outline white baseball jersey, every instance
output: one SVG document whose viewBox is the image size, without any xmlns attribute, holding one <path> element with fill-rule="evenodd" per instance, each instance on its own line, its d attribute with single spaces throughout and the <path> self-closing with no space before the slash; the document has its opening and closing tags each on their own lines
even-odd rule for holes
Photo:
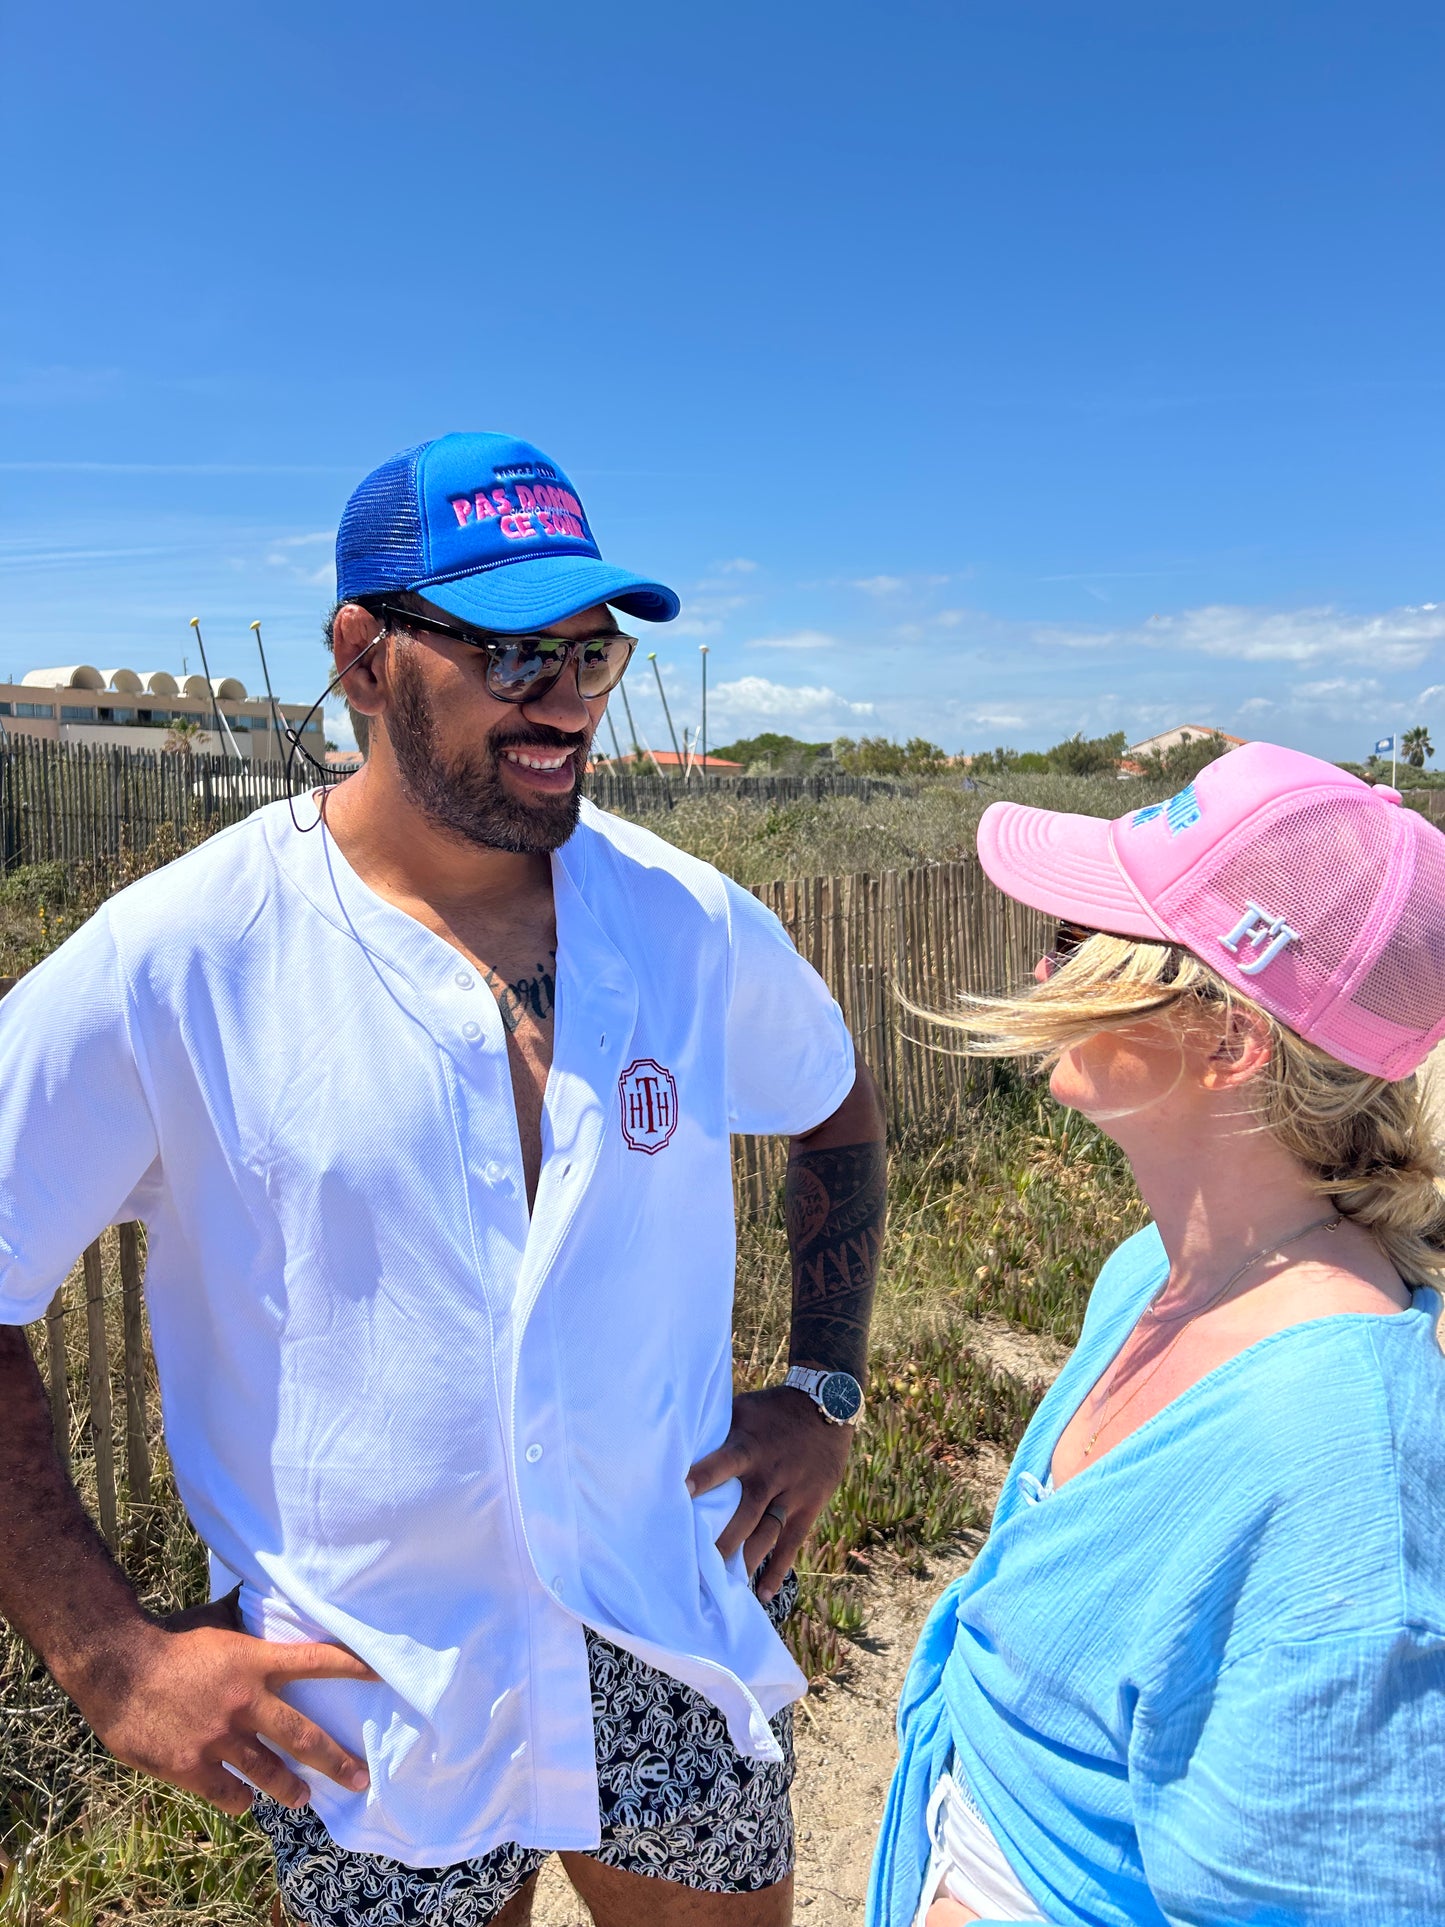
<svg viewBox="0 0 1445 1927">
<path fill-rule="evenodd" d="M 495 999 L 457 950 L 363 885 L 323 827 L 299 834 L 284 803 L 267 808 L 120 894 L 0 1003 L 0 1320 L 37 1318 L 81 1249 L 109 1223 L 135 1217 L 148 1226 L 147 1294 L 169 1447 L 186 1507 L 255 1634 L 344 1641 L 383 1683 L 305 1682 L 288 1696 L 370 1765 L 371 1789 L 355 1795 L 308 1771 L 315 1808 L 340 1844 L 423 1867 L 449 1864 L 509 1841 L 563 1849 L 597 1844 L 598 1809 L 584 1624 L 708 1696 L 746 1755 L 777 1757 L 767 1720 L 805 1684 L 750 1590 L 740 1557 L 725 1565 L 714 1544 L 738 1499 L 736 1483 L 692 1500 L 684 1476 L 729 1430 L 734 1248 L 729 1132 L 806 1132 L 835 1111 L 853 1085 L 853 1050 L 836 1006 L 769 911 L 710 867 L 591 807 L 553 864 L 558 940 L 554 1058 L 544 1097 L 541 1183 L 529 1217 L 504 1029 Z"/>
</svg>

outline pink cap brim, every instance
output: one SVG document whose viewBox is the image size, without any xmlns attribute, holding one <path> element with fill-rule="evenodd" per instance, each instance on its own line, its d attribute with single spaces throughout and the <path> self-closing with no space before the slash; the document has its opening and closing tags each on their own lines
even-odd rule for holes
<svg viewBox="0 0 1445 1927">
<path fill-rule="evenodd" d="M 985 810 L 977 834 L 978 856 L 987 876 L 1006 894 L 1040 911 L 1112 934 L 1169 942 L 1175 939 L 1143 906 L 1112 856 L 1109 821 L 998 801 Z"/>
</svg>

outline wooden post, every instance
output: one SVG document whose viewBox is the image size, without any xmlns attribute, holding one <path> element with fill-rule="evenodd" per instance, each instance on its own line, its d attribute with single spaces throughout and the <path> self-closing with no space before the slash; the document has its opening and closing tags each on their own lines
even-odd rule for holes
<svg viewBox="0 0 1445 1927">
<path fill-rule="evenodd" d="M 107 1347 L 100 1244 L 98 1240 L 86 1249 L 83 1260 L 86 1290 L 90 1427 L 96 1467 L 97 1503 L 102 1534 L 113 1549 L 117 1542 L 117 1499 L 115 1475 L 112 1408 Z"/>
<path fill-rule="evenodd" d="M 147 1360 L 143 1322 L 142 1285 L 137 1226 L 133 1221 L 118 1226 L 119 1258 L 123 1298 L 124 1367 L 126 1407 L 126 1460 L 128 1497 L 131 1505 L 149 1505 L 151 1497 L 151 1468 L 147 1434 L 148 1424 L 146 1380 Z"/>
<path fill-rule="evenodd" d="M 68 1473 L 70 1468 L 70 1412 L 64 1299 L 65 1291 L 63 1283 L 57 1290 L 46 1312 L 47 1348 L 49 1375 L 49 1398 L 55 1444 L 62 1465 Z"/>
</svg>

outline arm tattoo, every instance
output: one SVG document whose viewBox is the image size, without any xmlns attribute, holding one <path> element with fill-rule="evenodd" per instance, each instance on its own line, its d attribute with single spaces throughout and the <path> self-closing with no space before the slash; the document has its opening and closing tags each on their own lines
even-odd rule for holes
<svg viewBox="0 0 1445 1927">
<path fill-rule="evenodd" d="M 793 1152 L 788 1165 L 785 1194 L 787 1230 L 793 1270 L 793 1314 L 789 1356 L 792 1362 L 848 1371 L 862 1382 L 866 1371 L 868 1330 L 886 1212 L 886 1163 L 883 1143 L 871 1142 L 849 1147 Z"/>
<path fill-rule="evenodd" d="M 490 967 L 485 970 L 485 980 L 497 1001 L 505 1028 L 509 1034 L 514 1034 L 525 1016 L 530 1016 L 537 1024 L 551 1020 L 555 1006 L 555 949 L 550 953 L 553 967 L 539 961 L 533 974 L 522 977 L 509 984 L 505 982 Z"/>
</svg>

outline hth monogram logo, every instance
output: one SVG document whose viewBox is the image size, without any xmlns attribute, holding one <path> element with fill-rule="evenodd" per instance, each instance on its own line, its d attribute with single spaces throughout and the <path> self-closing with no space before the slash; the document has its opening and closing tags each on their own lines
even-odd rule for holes
<svg viewBox="0 0 1445 1927">
<path fill-rule="evenodd" d="M 672 1073 L 651 1059 L 640 1059 L 630 1064 L 620 1078 L 621 1121 L 624 1138 L 632 1149 L 652 1156 L 665 1147 L 675 1132 L 678 1115 L 676 1084 Z"/>
<path fill-rule="evenodd" d="M 1251 962 L 1239 964 L 1241 975 L 1252 976 L 1261 973 L 1289 943 L 1299 941 L 1301 935 L 1281 917 L 1273 916 L 1251 900 L 1234 929 L 1218 938 L 1224 947 L 1237 955 L 1242 942 L 1252 946 L 1258 953 Z"/>
</svg>

